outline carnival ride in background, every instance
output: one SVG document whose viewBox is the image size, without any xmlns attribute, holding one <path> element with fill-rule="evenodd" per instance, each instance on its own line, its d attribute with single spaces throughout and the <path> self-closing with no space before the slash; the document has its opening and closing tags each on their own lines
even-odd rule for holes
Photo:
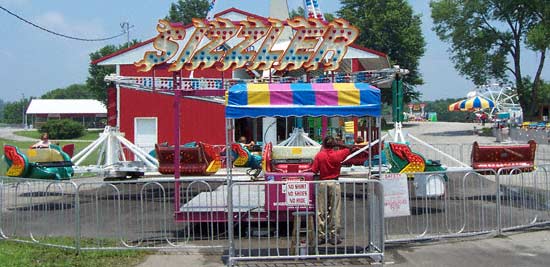
<svg viewBox="0 0 550 267">
<path fill-rule="evenodd" d="M 7 164 L 6 176 L 11 177 L 20 177 L 42 179 L 64 180 L 69 179 L 74 175 L 73 164 L 71 161 L 70 156 L 66 153 L 58 146 L 53 144 L 46 148 L 38 148 L 20 149 L 14 146 L 8 145 L 4 145 L 4 159 Z"/>
<path fill-rule="evenodd" d="M 124 136 L 117 127 L 106 126 L 104 130 L 95 141 L 83 149 L 72 158 L 74 165 L 75 173 L 95 173 L 104 178 L 121 178 L 130 177 L 135 178 L 142 177 L 147 172 L 156 172 L 158 169 L 158 160 L 129 141 Z M 97 153 L 97 160 L 95 165 L 85 165 L 83 164 L 86 159 L 93 155 L 95 150 Z"/>
<path fill-rule="evenodd" d="M 234 119 L 249 117 L 331 116 L 368 116 L 375 117 L 379 123 L 381 110 L 380 99 L 381 94 L 379 89 L 366 83 L 330 83 L 321 85 L 304 83 L 302 84 L 279 84 L 279 86 L 270 86 L 266 84 L 237 84 L 228 89 L 226 112 L 226 118 L 230 121 L 225 125 L 231 125 Z M 213 191 L 201 193 L 182 205 L 177 202 L 176 220 L 182 222 L 202 222 L 207 218 L 215 221 L 226 222 L 238 216 L 241 221 L 286 221 L 294 216 L 292 212 L 299 210 L 313 210 L 315 194 L 313 186 L 308 186 L 308 194 L 304 203 L 292 204 L 286 201 L 286 191 L 281 183 L 267 183 L 260 186 L 251 186 L 243 188 L 244 192 L 234 196 L 229 188 L 234 181 L 230 169 L 227 173 L 227 184 L 219 187 Z M 313 173 L 307 171 L 313 157 L 320 149 L 319 144 L 312 140 L 300 129 L 294 129 L 292 136 L 277 146 L 273 146 L 269 142 L 264 149 L 265 180 L 276 182 L 290 181 L 301 182 L 313 180 Z M 226 207 L 228 199 L 232 199 L 233 206 L 229 206 L 227 210 L 214 210 L 211 203 L 216 201 L 215 206 Z M 258 96 L 267 96 L 270 101 L 270 105 L 263 105 L 255 100 L 264 101 Z M 332 96 L 337 96 L 337 101 L 328 101 Z M 232 168 L 229 159 L 228 168 Z M 293 90 L 287 90 L 290 86 Z"/>
<path fill-rule="evenodd" d="M 184 176 L 206 176 L 215 174 L 222 166 L 219 149 L 212 145 L 201 142 L 191 142 L 180 147 L 180 174 Z M 155 153 L 159 163 L 158 172 L 162 174 L 174 174 L 175 170 L 174 165 L 174 146 L 170 146 L 167 144 L 155 144 Z"/>
<path fill-rule="evenodd" d="M 496 84 L 489 84 L 477 87 L 472 91 L 467 94 L 469 98 L 477 96 L 481 96 L 493 102 L 494 106 L 488 109 L 489 117 L 492 117 L 498 113 L 507 112 L 505 113 L 510 113 L 510 117 L 519 119 L 518 120 L 520 124 L 522 120 L 523 116 L 521 107 L 518 102 L 518 97 L 514 90 L 509 86 L 504 85 L 494 83 Z"/>
<path fill-rule="evenodd" d="M 158 161 L 140 148 L 136 146 L 126 139 L 123 134 L 115 127 L 107 126 L 97 139 L 74 156 L 72 155 L 74 151 L 74 144 L 69 144 L 62 147 L 51 145 L 47 148 L 21 150 L 14 146 L 4 145 L 4 159 L 8 166 L 6 176 L 16 177 L 49 179 L 70 179 L 74 174 L 95 173 L 104 178 L 122 178 L 129 177 L 136 178 L 144 176 L 145 172 L 156 172 L 158 169 Z M 96 165 L 84 165 L 85 160 L 90 157 L 97 157 Z M 135 158 L 130 160 L 131 155 Z"/>
<path fill-rule="evenodd" d="M 264 148 L 262 156 L 263 158 L 263 170 L 267 173 L 273 172 L 284 173 L 301 173 L 311 171 L 311 166 L 314 158 L 321 148 L 320 144 L 308 137 L 308 134 L 301 128 L 294 128 L 289 138 L 274 146 L 270 141 Z"/>
</svg>

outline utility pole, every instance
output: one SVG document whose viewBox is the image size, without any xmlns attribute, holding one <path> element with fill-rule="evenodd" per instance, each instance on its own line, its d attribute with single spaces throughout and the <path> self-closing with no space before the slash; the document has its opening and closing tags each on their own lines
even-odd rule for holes
<svg viewBox="0 0 550 267">
<path fill-rule="evenodd" d="M 130 45 L 130 28 L 133 28 L 134 26 L 135 25 L 130 25 L 128 21 L 121 23 L 120 26 L 122 28 L 123 32 L 126 32 L 127 36 L 127 47 L 131 46 Z"/>
<path fill-rule="evenodd" d="M 21 103 L 22 111 L 22 125 L 25 130 L 26 127 L 26 119 L 25 110 L 26 106 L 25 101 L 25 96 L 26 95 L 22 94 L 22 105 Z"/>
</svg>

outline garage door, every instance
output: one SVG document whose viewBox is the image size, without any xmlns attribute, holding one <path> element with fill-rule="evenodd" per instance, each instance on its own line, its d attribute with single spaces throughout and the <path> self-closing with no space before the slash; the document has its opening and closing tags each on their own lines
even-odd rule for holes
<svg viewBox="0 0 550 267">
<path fill-rule="evenodd" d="M 155 145 L 157 142 L 157 133 L 158 135 L 157 126 L 157 117 L 149 117 L 147 118 L 135 118 L 134 140 L 134 144 L 142 149 L 146 152 L 153 150 Z"/>
</svg>

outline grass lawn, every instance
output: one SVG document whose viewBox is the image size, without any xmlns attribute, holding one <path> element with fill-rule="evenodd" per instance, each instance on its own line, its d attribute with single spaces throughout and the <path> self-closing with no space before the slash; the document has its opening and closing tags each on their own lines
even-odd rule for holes
<svg viewBox="0 0 550 267">
<path fill-rule="evenodd" d="M 102 130 L 86 130 L 85 134 L 84 135 L 80 137 L 75 139 L 76 140 L 87 140 L 91 141 L 96 140 L 99 136 L 99 134 L 104 130 L 100 129 Z M 41 133 L 37 130 L 33 130 L 27 130 L 15 131 L 14 134 L 20 136 L 29 137 L 37 140 L 41 138 L 40 137 Z"/>
<path fill-rule="evenodd" d="M 153 252 L 148 251 L 136 250 L 104 251 L 83 251 L 77 255 L 75 251 L 71 250 L 49 247 L 33 244 L 22 243 L 10 241 L 0 240 L 0 266 L 21 267 L 60 267 L 64 266 L 79 267 L 92 267 L 101 266 L 105 267 L 130 266 L 134 266 L 144 261 L 145 257 Z"/>
</svg>

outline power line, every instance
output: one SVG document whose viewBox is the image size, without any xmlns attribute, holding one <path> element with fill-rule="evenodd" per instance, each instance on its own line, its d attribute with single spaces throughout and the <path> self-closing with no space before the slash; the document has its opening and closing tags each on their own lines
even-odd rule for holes
<svg viewBox="0 0 550 267">
<path fill-rule="evenodd" d="M 104 41 L 109 40 L 125 35 L 129 29 L 133 27 L 127 27 L 126 30 L 121 33 L 117 35 L 105 38 L 85 38 L 70 36 L 65 34 L 59 33 L 41 26 L 34 23 L 18 15 L 7 9 L 2 6 L 0 6 L 0 10 L 1 9 L 9 14 L 26 23 L 30 25 L 39 29 L 55 35 L 61 37 L 74 40 L 83 41 L 93 42 L 98 41 Z"/>
</svg>

